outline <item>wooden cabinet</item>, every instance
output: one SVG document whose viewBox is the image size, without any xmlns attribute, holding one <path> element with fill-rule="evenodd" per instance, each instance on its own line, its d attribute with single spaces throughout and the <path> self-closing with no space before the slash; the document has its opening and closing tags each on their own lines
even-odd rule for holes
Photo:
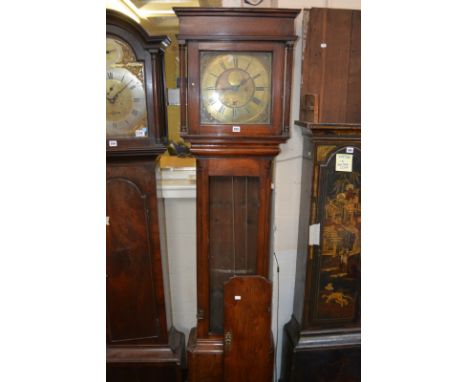
<svg viewBox="0 0 468 382">
<path fill-rule="evenodd" d="M 303 30 L 303 45 L 301 99 L 301 105 L 300 120 L 318 123 L 360 123 L 361 119 L 361 37 L 360 33 L 361 15 L 361 10 L 330 9 L 326 8 L 304 9 Z"/>
<path fill-rule="evenodd" d="M 304 140 L 299 234 L 293 316 L 284 329 L 282 370 L 282 381 L 360 381 L 360 323 L 361 227 L 361 162 L 360 125 L 346 124 L 339 125 L 325 124 L 319 125 L 297 122 L 302 127 Z"/>
<path fill-rule="evenodd" d="M 152 381 L 156 379 L 168 381 L 182 381 L 181 369 L 184 357 L 184 335 L 172 327 L 170 311 L 169 284 L 166 257 L 164 211 L 162 202 L 157 197 L 157 189 L 155 160 L 165 149 L 166 122 L 163 71 L 164 49 L 170 41 L 164 36 L 149 37 L 140 26 L 117 12 L 107 11 L 107 44 L 106 51 L 107 63 L 106 86 L 107 121 L 106 138 L 106 192 L 107 236 L 106 273 L 107 337 L 106 356 L 108 381 Z"/>
<path fill-rule="evenodd" d="M 239 370 L 250 368 L 243 357 L 225 357 L 225 344 L 223 340 L 229 332 L 224 325 L 227 320 L 244 320 L 260 307 L 255 305 L 255 298 L 243 300 L 244 318 L 231 311 L 233 304 L 225 304 L 227 283 L 253 287 L 258 277 L 264 278 L 260 288 L 265 301 L 271 300 L 271 286 L 268 282 L 269 265 L 270 211 L 272 175 L 272 161 L 279 152 L 279 145 L 289 138 L 290 101 L 294 31 L 294 19 L 300 10 L 277 9 L 230 8 L 174 8 L 179 19 L 180 31 L 178 37 L 180 49 L 181 107 L 181 135 L 191 143 L 191 151 L 197 160 L 197 326 L 191 330 L 188 345 L 189 382 L 233 380 L 239 374 L 229 373 L 235 368 Z M 270 309 L 264 320 L 256 322 L 246 320 L 245 325 L 250 326 L 259 351 L 268 353 L 257 356 L 265 360 L 244 381 L 269 381 L 273 367 Z M 232 348 L 239 354 L 249 342 L 245 334 L 233 334 Z"/>
</svg>

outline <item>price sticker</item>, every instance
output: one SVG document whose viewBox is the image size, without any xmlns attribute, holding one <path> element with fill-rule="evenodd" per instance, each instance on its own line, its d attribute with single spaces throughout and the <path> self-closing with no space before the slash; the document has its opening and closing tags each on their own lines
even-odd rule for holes
<svg viewBox="0 0 468 382">
<path fill-rule="evenodd" d="M 145 137 L 146 135 L 146 129 L 144 128 L 140 129 L 135 130 L 135 136 L 138 137 Z"/>
</svg>

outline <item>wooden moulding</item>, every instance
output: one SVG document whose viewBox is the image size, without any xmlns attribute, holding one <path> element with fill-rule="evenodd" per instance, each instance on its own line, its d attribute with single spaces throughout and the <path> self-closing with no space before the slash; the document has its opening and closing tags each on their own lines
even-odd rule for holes
<svg viewBox="0 0 468 382">
<path fill-rule="evenodd" d="M 245 40 L 286 41 L 295 41 L 297 37 L 294 32 L 294 20 L 301 10 L 297 9 L 255 8 L 187 8 L 175 7 L 174 10 L 179 19 L 179 39 L 214 40 Z M 236 22 L 228 22 L 232 17 L 236 17 Z M 249 30 L 248 36 L 244 31 Z M 259 17 L 263 19 L 259 23 Z"/>
<path fill-rule="evenodd" d="M 296 120 L 295 123 L 298 126 L 302 127 L 302 132 L 304 137 L 312 138 L 315 137 L 326 137 L 329 139 L 334 139 L 339 140 L 346 136 L 360 136 L 361 132 L 361 123 L 316 123 L 305 121 L 300 121 Z"/>
</svg>

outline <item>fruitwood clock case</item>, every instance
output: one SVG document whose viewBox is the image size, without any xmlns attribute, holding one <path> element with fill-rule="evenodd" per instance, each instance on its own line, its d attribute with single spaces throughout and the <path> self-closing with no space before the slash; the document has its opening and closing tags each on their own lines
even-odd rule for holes
<svg viewBox="0 0 468 382">
<path fill-rule="evenodd" d="M 165 149 L 164 139 L 167 129 L 163 58 L 165 49 L 171 41 L 165 36 L 150 37 L 140 26 L 121 14 L 107 10 L 106 61 L 106 150 L 107 158 L 106 172 L 107 208 L 106 305 L 107 337 L 106 356 L 108 381 L 182 381 L 181 369 L 184 351 L 184 335 L 172 327 L 171 320 L 164 229 L 164 211 L 161 199 L 157 199 L 157 189 L 155 160 Z"/>
<path fill-rule="evenodd" d="M 260 364 L 269 366 L 254 369 L 245 381 L 270 381 L 273 368 L 273 345 L 271 336 L 256 334 L 271 333 L 271 328 L 260 328 L 255 325 L 269 325 L 271 318 L 271 286 L 268 282 L 272 161 L 279 152 L 279 145 L 289 138 L 290 102 L 293 50 L 295 39 L 294 20 L 300 10 L 283 9 L 223 8 L 173 8 L 179 18 L 180 32 L 178 36 L 180 50 L 181 134 L 191 145 L 191 151 L 197 161 L 197 326 L 191 330 L 188 345 L 189 381 L 228 381 L 233 375 L 225 375 L 237 365 L 240 371 L 248 365 L 244 357 L 252 357 L 251 350 L 241 351 L 253 337 L 263 342 L 254 348 L 270 350 L 255 352 Z M 227 282 L 238 279 L 230 285 L 242 285 L 245 291 L 259 283 L 262 296 L 270 296 L 257 301 L 257 310 L 269 312 L 261 324 L 253 321 L 233 329 L 224 327 L 228 316 L 231 323 L 235 304 L 225 303 Z M 235 309 L 250 309 L 255 307 L 242 301 Z M 229 353 L 229 362 L 225 363 L 229 350 L 234 348 L 236 355 Z M 255 277 L 262 277 L 266 283 L 260 283 Z M 230 345 L 226 347 L 223 341 L 224 336 Z M 246 312 L 244 317 L 253 316 Z"/>
<path fill-rule="evenodd" d="M 360 259 L 361 255 L 360 232 L 361 209 L 360 205 L 361 170 L 360 124 L 319 124 L 295 122 L 302 127 L 304 139 L 300 219 L 293 315 L 284 328 L 281 382 L 344 381 L 360 381 Z"/>
</svg>

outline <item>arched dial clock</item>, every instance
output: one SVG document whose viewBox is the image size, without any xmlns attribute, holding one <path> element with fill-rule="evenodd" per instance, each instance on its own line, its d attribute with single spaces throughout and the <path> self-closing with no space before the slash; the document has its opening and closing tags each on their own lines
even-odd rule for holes
<svg viewBox="0 0 468 382">
<path fill-rule="evenodd" d="M 181 381 L 182 355 L 184 351 L 184 335 L 173 328 L 170 305 L 168 274 L 165 249 L 164 224 L 164 211 L 161 201 L 157 199 L 156 160 L 166 149 L 164 143 L 167 131 L 163 67 L 164 51 L 170 41 L 166 36 L 150 36 L 137 24 L 120 13 L 107 10 L 106 59 L 106 230 L 107 237 L 106 254 L 106 348 L 107 378 L 108 382 L 129 381 L 152 381 L 156 380 Z"/>
<path fill-rule="evenodd" d="M 168 45 L 170 41 L 166 36 L 148 36 L 144 39 L 130 32 L 129 28 L 107 24 L 106 47 L 106 151 L 126 155 L 130 149 L 133 152 L 148 150 L 165 150 L 164 142 L 167 136 L 167 123 L 164 75 L 164 50 Z M 132 21 L 138 30 L 146 33 L 140 26 Z"/>
<path fill-rule="evenodd" d="M 197 158 L 197 326 L 191 331 L 188 343 L 189 381 L 271 381 L 273 370 L 273 345 L 271 341 L 271 285 L 268 279 L 269 273 L 270 204 L 271 200 L 272 161 L 279 152 L 279 144 L 288 140 L 293 47 L 295 39 L 294 20 L 300 10 L 282 9 L 221 8 L 173 8 L 179 18 L 180 32 L 179 36 L 181 92 L 181 136 L 191 143 L 191 153 Z M 248 321 L 243 325 L 237 325 L 242 318 Z M 257 349 L 253 363 L 251 351 Z M 225 300 L 234 294 L 237 300 Z M 246 318 L 253 317 L 257 325 Z M 227 285 L 233 287 L 226 293 Z"/>
</svg>

